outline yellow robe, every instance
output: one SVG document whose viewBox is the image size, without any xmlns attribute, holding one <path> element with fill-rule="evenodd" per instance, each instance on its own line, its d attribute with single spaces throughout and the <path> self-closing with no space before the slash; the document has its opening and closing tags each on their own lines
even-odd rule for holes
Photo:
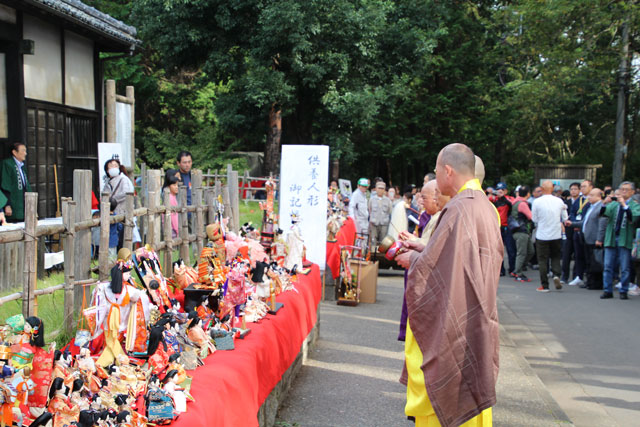
<svg viewBox="0 0 640 427">
<path fill-rule="evenodd" d="M 421 368 L 423 361 L 423 355 L 413 334 L 410 328 L 409 320 L 407 324 L 405 343 L 405 361 L 408 374 L 407 393 L 407 402 L 405 408 L 406 415 L 415 417 L 415 423 L 416 427 L 440 427 L 440 423 L 436 415 L 428 396 L 425 384 L 424 373 Z M 464 427 L 488 427 L 492 426 L 492 408 L 487 408 L 477 416 L 461 425 Z M 458 192 L 468 189 L 481 190 L 480 184 L 478 180 L 469 180 Z"/>
</svg>

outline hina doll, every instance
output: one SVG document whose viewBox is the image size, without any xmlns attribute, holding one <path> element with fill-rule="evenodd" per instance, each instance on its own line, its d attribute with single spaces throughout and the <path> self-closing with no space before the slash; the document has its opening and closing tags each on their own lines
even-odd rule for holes
<svg viewBox="0 0 640 427">
<path fill-rule="evenodd" d="M 190 323 L 187 327 L 187 337 L 200 349 L 200 353 L 202 357 L 206 357 L 207 354 L 213 354 L 216 350 L 214 345 L 209 338 L 209 337 L 205 332 L 202 327 L 202 321 L 197 315 L 197 313 L 193 312 L 194 316 L 190 315 L 191 319 Z"/>
<path fill-rule="evenodd" d="M 31 316 L 25 319 L 22 331 L 11 347 L 12 354 L 12 366 L 18 370 L 26 366 L 32 367 L 32 363 L 36 347 L 40 348 L 44 348 L 44 325 L 40 318 Z"/>
<path fill-rule="evenodd" d="M 149 366 L 153 374 L 160 375 L 168 363 L 169 358 L 168 347 L 164 340 L 163 334 L 164 330 L 164 326 L 155 325 L 151 327 L 149 335 L 148 356 L 149 356 L 148 361 Z"/>
<path fill-rule="evenodd" d="M 163 322 L 159 325 L 164 327 L 163 333 L 163 337 L 164 341 L 170 349 L 170 352 L 181 352 L 182 350 L 180 343 L 178 338 L 177 325 L 176 321 L 168 317 L 165 321 L 160 321 Z"/>
<path fill-rule="evenodd" d="M 178 380 L 179 378 L 177 370 L 170 370 L 165 377 L 164 382 L 163 390 L 170 396 L 174 404 L 176 414 L 186 412 L 186 396 L 183 388 L 178 385 Z"/>
<path fill-rule="evenodd" d="M 261 299 L 265 300 L 271 296 L 271 282 L 266 274 L 269 264 L 265 262 L 257 261 L 255 267 L 251 270 L 252 275 L 251 280 L 255 287 L 255 294 Z"/>
<path fill-rule="evenodd" d="M 15 389 L 17 394 L 16 399 L 16 404 L 22 413 L 27 413 L 28 409 L 27 405 L 28 405 L 29 396 L 33 395 L 35 391 L 35 383 L 30 377 L 31 373 L 31 369 L 27 366 L 13 374 L 12 385 Z"/>
<path fill-rule="evenodd" d="M 158 257 L 156 253 L 149 245 L 145 245 L 145 247 L 141 248 L 136 251 L 140 276 L 151 296 L 154 304 L 158 307 L 162 314 L 172 307 L 172 303 L 170 300 L 169 293 L 165 278 L 163 277 Z M 150 283 L 155 280 L 158 288 L 151 289 Z"/>
<path fill-rule="evenodd" d="M 192 378 L 187 375 L 186 371 L 184 367 L 180 362 L 181 354 L 177 353 L 173 353 L 169 358 L 169 364 L 166 371 L 177 370 L 177 384 L 181 384 L 188 379 Z"/>
<path fill-rule="evenodd" d="M 299 225 L 300 219 L 297 213 L 292 213 L 291 216 L 292 225 L 287 236 L 286 242 L 288 249 L 288 253 L 285 259 L 284 267 L 290 270 L 294 271 L 296 267 L 302 268 L 303 255 L 304 249 L 304 242 L 301 229 Z"/>
<path fill-rule="evenodd" d="M 116 418 L 116 425 L 119 427 L 132 427 L 132 417 L 130 412 L 128 411 L 121 411 L 123 412 L 119 412 Z"/>
<path fill-rule="evenodd" d="M 284 265 L 286 254 L 286 244 L 283 238 L 283 229 L 278 228 L 275 233 L 274 242 L 271 249 L 271 258 L 279 265 L 277 266 L 283 267 Z"/>
<path fill-rule="evenodd" d="M 49 401 L 47 405 L 47 409 L 53 416 L 53 427 L 58 427 L 69 426 L 73 422 L 77 422 L 79 417 L 80 409 L 75 405 L 71 404 L 68 398 L 68 394 L 69 388 L 64 385 L 64 378 L 57 377 L 52 381 L 49 393 Z"/>
<path fill-rule="evenodd" d="M 223 264 L 226 260 L 226 251 L 224 239 L 224 227 L 218 222 L 210 224 L 206 226 L 206 233 L 209 240 L 208 247 L 212 248 L 216 256 Z"/>
<path fill-rule="evenodd" d="M 93 303 L 96 307 L 96 328 L 93 339 L 104 333 L 105 346 L 97 362 L 100 366 L 106 366 L 114 362 L 117 356 L 124 353 L 119 340 L 119 335 L 124 332 L 126 336 L 126 350 L 134 352 L 144 352 L 147 339 L 146 325 L 149 319 L 150 303 L 146 294 L 127 283 L 130 279 L 132 265 L 131 261 L 119 260 L 111 270 L 111 283 L 101 283 L 96 287 L 93 297 Z"/>
<path fill-rule="evenodd" d="M 79 414 L 77 425 L 79 427 L 94 427 L 97 423 L 97 412 L 90 410 L 81 410 Z"/>
<path fill-rule="evenodd" d="M 67 351 L 63 352 L 57 349 L 54 353 L 53 364 L 53 368 L 51 374 L 51 378 L 52 380 L 58 377 L 63 379 L 66 387 L 70 388 L 72 385 L 75 378 L 72 374 L 71 367 L 72 358 L 71 354 Z"/>
<path fill-rule="evenodd" d="M 83 379 L 77 379 L 73 381 L 71 392 L 71 395 L 69 399 L 70 403 L 78 407 L 80 411 L 90 409 L 90 402 L 88 398 L 88 394 Z"/>
</svg>

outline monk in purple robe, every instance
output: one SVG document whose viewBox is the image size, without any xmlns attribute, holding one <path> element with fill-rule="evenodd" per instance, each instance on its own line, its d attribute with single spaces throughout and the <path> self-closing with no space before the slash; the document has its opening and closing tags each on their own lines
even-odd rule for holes
<svg viewBox="0 0 640 427">
<path fill-rule="evenodd" d="M 491 407 L 496 403 L 495 387 L 498 375 L 499 330 L 496 297 L 503 251 L 497 212 L 485 195 L 478 180 L 474 177 L 475 157 L 470 148 L 462 144 L 450 144 L 439 153 L 436 168 L 436 178 L 440 192 L 451 197 L 437 220 L 435 229 L 426 246 L 418 241 L 410 241 L 406 244 L 414 250 L 408 275 L 406 298 L 408 317 L 405 346 L 405 365 L 401 380 L 407 387 L 406 415 L 416 418 L 416 426 L 439 425 L 445 426 L 471 425 L 475 426 L 492 425 Z"/>
</svg>

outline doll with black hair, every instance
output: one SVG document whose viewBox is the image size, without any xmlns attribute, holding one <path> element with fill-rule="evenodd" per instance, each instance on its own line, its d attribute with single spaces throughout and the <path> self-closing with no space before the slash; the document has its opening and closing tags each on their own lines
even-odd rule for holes
<svg viewBox="0 0 640 427">
<path fill-rule="evenodd" d="M 128 411 L 122 411 L 120 412 L 119 412 L 116 418 L 116 425 L 119 427 L 132 427 L 132 417 L 130 412 Z"/>
<path fill-rule="evenodd" d="M 81 410 L 79 414 L 78 422 L 75 424 L 79 427 L 93 427 L 97 425 L 97 413 L 92 410 Z"/>
<path fill-rule="evenodd" d="M 147 352 L 148 358 L 148 362 L 153 374 L 157 375 L 161 374 L 168 363 L 170 349 L 167 345 L 164 339 L 164 325 L 159 325 L 157 324 L 150 327 L 148 348 Z"/>
<path fill-rule="evenodd" d="M 68 399 L 69 388 L 64 383 L 64 379 L 59 377 L 55 377 L 50 385 L 49 394 L 49 399 L 47 405 L 47 410 L 53 414 L 53 420 L 54 426 L 68 425 L 75 421 L 78 421 L 80 410 L 78 406 L 71 404 Z"/>
<path fill-rule="evenodd" d="M 209 337 L 202 328 L 202 321 L 197 314 L 198 313 L 194 311 L 189 314 L 191 319 L 187 327 L 187 336 L 199 349 L 200 356 L 204 358 L 209 354 L 213 354 L 216 350 L 214 345 L 209 338 Z"/>
<path fill-rule="evenodd" d="M 148 244 L 144 247 L 136 250 L 137 268 L 140 278 L 149 293 L 154 304 L 157 306 L 161 313 L 163 313 L 172 308 L 172 304 L 165 278 L 164 278 L 157 254 Z M 158 286 L 156 290 L 151 290 L 152 281 L 156 281 Z"/>
<path fill-rule="evenodd" d="M 186 396 L 184 392 L 184 388 L 180 387 L 178 383 L 179 378 L 177 370 L 173 369 L 168 372 L 163 381 L 164 383 L 163 389 L 171 398 L 174 404 L 176 414 L 186 412 Z"/>
<path fill-rule="evenodd" d="M 57 377 L 62 378 L 66 387 L 71 388 L 75 378 L 72 374 L 71 366 L 73 357 L 68 351 L 55 350 L 53 360 L 53 368 L 51 374 L 51 378 L 53 379 Z"/>
<path fill-rule="evenodd" d="M 192 378 L 187 375 L 186 371 L 184 367 L 180 361 L 181 353 L 173 353 L 169 358 L 169 363 L 167 367 L 167 372 L 174 370 L 178 371 L 177 384 L 181 384 L 188 379 Z"/>
<path fill-rule="evenodd" d="M 124 352 L 119 340 L 120 333 L 125 332 L 126 339 L 125 347 L 128 351 L 145 350 L 147 338 L 146 323 L 148 322 L 150 313 L 150 304 L 146 293 L 128 284 L 130 279 L 132 264 L 129 260 L 120 259 L 111 270 L 111 281 L 107 283 L 101 283 L 96 287 L 93 297 L 93 303 L 96 307 L 96 329 L 94 335 L 94 339 L 104 332 L 105 346 L 97 362 L 101 366 L 112 364 L 116 357 Z"/>
<path fill-rule="evenodd" d="M 90 407 L 89 393 L 87 389 L 83 380 L 79 378 L 73 381 L 71 390 L 70 401 L 72 405 L 76 405 L 81 410 L 88 410 Z"/>
<path fill-rule="evenodd" d="M 31 316 L 25 319 L 22 331 L 17 340 L 13 341 L 14 345 L 12 348 L 13 353 L 12 358 L 12 366 L 17 369 L 21 369 L 27 366 L 31 366 L 35 353 L 37 348 L 43 348 L 45 344 L 44 339 L 44 324 L 40 318 Z"/>
</svg>

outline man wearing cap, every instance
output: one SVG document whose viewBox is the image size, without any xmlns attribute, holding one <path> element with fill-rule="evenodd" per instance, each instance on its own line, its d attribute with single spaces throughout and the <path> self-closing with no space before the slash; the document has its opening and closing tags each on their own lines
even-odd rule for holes
<svg viewBox="0 0 640 427">
<path fill-rule="evenodd" d="M 514 271 L 517 251 L 515 241 L 508 227 L 508 219 L 513 203 L 513 199 L 508 194 L 508 189 L 506 183 L 500 181 L 496 186 L 496 195 L 490 199 L 494 204 L 499 213 L 501 224 L 501 232 L 503 243 L 507 251 L 509 266 L 509 274 L 511 275 L 515 274 Z M 504 264 L 501 268 L 501 276 L 505 275 Z"/>
<path fill-rule="evenodd" d="M 375 194 L 372 194 L 368 204 L 368 208 L 370 215 L 369 225 L 370 247 L 372 248 L 378 245 L 387 234 L 392 208 L 392 202 L 385 194 L 386 186 L 384 181 L 377 181 L 375 187 Z"/>
<path fill-rule="evenodd" d="M 358 181 L 357 189 L 352 193 L 349 204 L 349 214 L 353 219 L 356 225 L 356 232 L 365 236 L 368 234 L 369 220 L 369 215 L 368 204 L 366 194 L 370 184 L 368 178 L 360 178 Z"/>
</svg>

